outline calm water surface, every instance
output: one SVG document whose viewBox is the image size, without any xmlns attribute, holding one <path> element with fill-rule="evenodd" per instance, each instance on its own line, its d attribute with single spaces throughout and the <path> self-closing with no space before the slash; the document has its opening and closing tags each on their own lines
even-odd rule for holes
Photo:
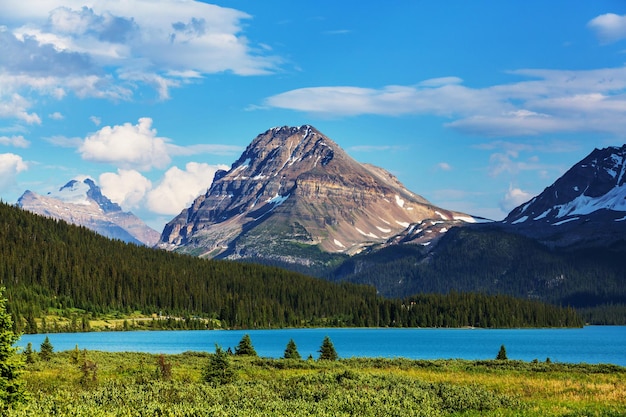
<svg viewBox="0 0 626 417">
<path fill-rule="evenodd" d="M 609 363 L 626 366 L 626 326 L 589 326 L 581 329 L 418 329 L 346 328 L 255 330 L 153 331 L 106 332 L 49 334 L 49 338 L 56 351 L 72 350 L 77 344 L 80 349 L 110 351 L 132 351 L 156 353 L 181 353 L 185 351 L 201 351 L 214 352 L 216 343 L 225 349 L 235 347 L 244 334 L 248 333 L 259 356 L 281 358 L 289 338 L 294 340 L 301 355 L 305 358 L 311 355 L 317 359 L 319 348 L 325 336 L 330 337 L 340 357 L 402 357 L 414 359 L 494 359 L 500 347 L 504 343 L 509 358 L 529 361 L 535 359 L 542 361 L 549 357 L 552 361 L 574 363 Z M 23 335 L 17 345 L 24 347 L 29 341 L 37 351 L 46 335 Z"/>
</svg>

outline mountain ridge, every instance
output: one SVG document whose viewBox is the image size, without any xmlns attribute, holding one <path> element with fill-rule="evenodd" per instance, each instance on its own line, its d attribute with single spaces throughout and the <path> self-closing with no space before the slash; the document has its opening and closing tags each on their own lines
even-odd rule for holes
<svg viewBox="0 0 626 417">
<path fill-rule="evenodd" d="M 574 165 L 564 174 L 537 196 L 512 210 L 500 224 L 511 230 L 537 239 L 548 246 L 563 247 L 607 246 L 623 242 L 626 235 L 626 145 L 593 150 L 590 154 Z"/>
<path fill-rule="evenodd" d="M 57 190 L 44 196 L 27 189 L 18 200 L 18 206 L 33 213 L 65 221 L 69 223 L 83 226 L 109 238 L 118 239 L 123 241 L 152 247 L 158 241 L 159 233 L 149 227 L 140 219 L 131 212 L 124 212 L 121 207 L 102 194 L 101 190 L 92 179 L 88 178 L 81 181 L 77 180 L 71 180 Z"/>
<path fill-rule="evenodd" d="M 158 247 L 213 257 L 218 256 L 232 259 L 253 258 L 286 258 L 275 246 L 290 243 L 292 247 L 300 245 L 317 246 L 322 252 L 353 255 L 372 245 L 384 244 L 397 235 L 411 228 L 424 233 L 413 236 L 416 243 L 429 244 L 453 225 L 476 221 L 471 215 L 437 207 L 421 196 L 406 189 L 396 177 L 381 168 L 357 162 L 333 141 L 309 124 L 298 127 L 275 127 L 257 136 L 227 171 L 217 172 L 210 189 L 165 226 Z M 296 263 L 308 261 L 302 258 L 291 260 Z"/>
</svg>

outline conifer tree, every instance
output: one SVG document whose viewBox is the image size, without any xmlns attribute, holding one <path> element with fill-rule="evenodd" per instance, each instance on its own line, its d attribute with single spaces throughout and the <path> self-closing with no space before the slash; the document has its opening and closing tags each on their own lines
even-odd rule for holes
<svg viewBox="0 0 626 417">
<path fill-rule="evenodd" d="M 209 356 L 209 363 L 203 373 L 203 380 L 208 383 L 215 386 L 229 383 L 235 381 L 235 374 L 231 364 L 228 353 L 223 350 L 219 345 L 216 345 L 215 353 Z"/>
<path fill-rule="evenodd" d="M 35 362 L 34 352 L 33 351 L 31 342 L 28 342 L 26 347 L 23 353 L 25 358 L 25 362 L 29 364 L 31 364 Z"/>
<path fill-rule="evenodd" d="M 238 345 L 235 349 L 235 355 L 258 356 L 253 346 L 249 335 L 245 334 L 240 341 Z"/>
<path fill-rule="evenodd" d="M 290 339 L 288 343 L 284 352 L 284 359 L 295 359 L 300 360 L 301 356 L 298 351 L 295 343 L 293 339 Z"/>
<path fill-rule="evenodd" d="M 12 345 L 20 338 L 13 330 L 13 323 L 10 315 L 6 310 L 6 300 L 4 297 L 4 288 L 0 286 L 0 412 L 5 412 L 8 408 L 24 399 L 24 394 L 22 382 L 19 378 L 24 366 L 21 355 L 16 354 L 17 348 Z"/>
<path fill-rule="evenodd" d="M 330 338 L 327 335 L 324 339 L 319 351 L 320 355 L 318 360 L 327 360 L 334 361 L 338 359 L 338 355 Z"/>
<path fill-rule="evenodd" d="M 508 359 L 505 346 L 503 345 L 501 345 L 500 349 L 497 355 L 496 360 L 506 360 Z"/>
<path fill-rule="evenodd" d="M 43 360 L 48 361 L 51 359 L 52 354 L 54 350 L 53 346 L 50 341 L 48 336 L 46 336 L 46 337 L 40 346 L 40 356 Z"/>
</svg>

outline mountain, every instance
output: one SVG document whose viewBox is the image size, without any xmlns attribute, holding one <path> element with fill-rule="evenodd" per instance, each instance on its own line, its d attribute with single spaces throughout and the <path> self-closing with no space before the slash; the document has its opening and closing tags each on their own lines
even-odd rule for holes
<svg viewBox="0 0 626 417">
<path fill-rule="evenodd" d="M 587 322 L 598 324 L 626 324 L 626 145 L 595 150 L 537 196 L 516 208 L 501 222 L 468 225 L 450 230 L 433 247 L 425 248 L 414 245 L 397 246 L 351 257 L 326 275 L 330 279 L 373 285 L 384 296 L 400 297 L 419 292 L 475 291 L 492 294 L 503 294 L 540 300 L 560 305 L 569 305 L 583 313 Z"/>
<path fill-rule="evenodd" d="M 536 239 L 550 246 L 559 247 L 607 247 L 613 245 L 624 245 L 626 232 L 626 145 L 619 147 L 610 147 L 602 149 L 596 149 L 584 159 L 576 164 L 539 195 L 513 210 L 502 222 L 508 229 Z"/>
<path fill-rule="evenodd" d="M 18 199 L 18 206 L 33 213 L 65 221 L 72 224 L 81 225 L 111 239 L 117 239 L 127 242 L 149 246 L 153 246 L 159 240 L 159 233 L 149 227 L 141 220 L 132 213 L 122 211 L 121 207 L 102 194 L 100 189 L 91 179 L 87 178 L 83 181 L 71 180 L 57 191 L 43 196 L 28 190 Z"/>
<path fill-rule="evenodd" d="M 196 199 L 193 204 L 165 226 L 159 247 L 203 256 L 236 259 L 274 260 L 289 264 L 311 265 L 328 254 L 352 255 L 375 245 L 386 245 L 399 240 L 428 245 L 435 241 L 451 227 L 476 220 L 471 216 L 437 207 L 422 197 L 409 191 L 390 173 L 380 168 L 355 161 L 333 141 L 311 126 L 275 127 L 257 136 L 228 171 L 218 171 L 208 192 Z"/>
</svg>

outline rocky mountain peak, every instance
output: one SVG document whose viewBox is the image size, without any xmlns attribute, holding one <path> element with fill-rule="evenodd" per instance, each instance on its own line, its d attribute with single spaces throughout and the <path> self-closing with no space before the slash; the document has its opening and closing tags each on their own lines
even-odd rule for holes
<svg viewBox="0 0 626 417">
<path fill-rule="evenodd" d="M 286 256 L 284 245 L 305 245 L 329 252 L 355 253 L 372 244 L 383 244 L 412 225 L 431 219 L 436 220 L 426 227 L 412 229 L 424 231 L 422 237 L 426 242 L 431 240 L 452 223 L 473 218 L 469 216 L 435 207 L 422 197 L 407 190 L 394 176 L 382 169 L 357 162 L 334 142 L 312 126 L 306 125 L 298 127 L 275 127 L 257 136 L 227 172 L 218 172 L 208 192 L 197 198 L 191 206 L 165 226 L 159 246 L 207 256 L 240 257 L 257 257 Z M 277 245 L 284 248 L 270 253 Z"/>
<path fill-rule="evenodd" d="M 149 227 L 132 213 L 123 211 L 121 207 L 102 194 L 101 190 L 92 179 L 88 178 L 81 180 L 71 180 L 57 190 L 49 193 L 44 196 L 28 190 L 18 199 L 18 206 L 33 213 L 65 221 L 72 224 L 81 225 L 107 237 L 143 245 L 152 246 L 158 241 L 159 233 Z"/>
<path fill-rule="evenodd" d="M 619 147 L 610 147 L 602 149 L 596 149 L 574 166 L 536 197 L 514 209 L 502 223 L 520 230 L 524 233 L 547 241 L 558 246 L 575 244 L 594 239 L 618 239 L 621 230 L 626 228 L 626 145 Z M 610 238 L 606 233 L 612 230 L 616 236 Z M 598 236 L 599 229 L 603 231 L 602 236 Z"/>
</svg>

